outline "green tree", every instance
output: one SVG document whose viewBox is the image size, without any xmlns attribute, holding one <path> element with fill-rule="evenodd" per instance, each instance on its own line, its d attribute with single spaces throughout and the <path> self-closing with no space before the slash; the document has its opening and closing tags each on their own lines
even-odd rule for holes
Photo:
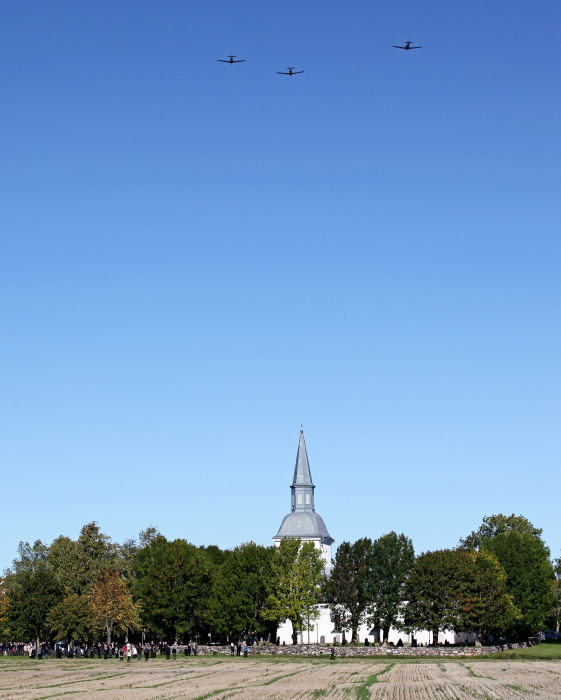
<svg viewBox="0 0 561 700">
<path fill-rule="evenodd" d="M 465 590 L 461 603 L 461 625 L 457 631 L 475 631 L 479 640 L 487 638 L 491 634 L 502 634 L 511 629 L 521 615 L 514 604 L 513 597 L 507 591 L 507 579 L 505 571 L 496 557 L 489 552 L 482 550 L 478 552 L 472 551 L 468 553 L 473 567 L 467 569 L 467 577 Z"/>
<path fill-rule="evenodd" d="M 361 538 L 352 544 L 348 542 L 344 542 L 338 547 L 334 565 L 324 587 L 325 602 L 329 605 L 331 620 L 338 630 L 351 630 L 351 639 L 358 642 L 358 627 L 367 620 L 368 611 L 372 604 L 372 594 L 371 583 L 374 575 L 373 568 L 374 555 L 372 541 L 368 538 Z"/>
<path fill-rule="evenodd" d="M 485 516 L 480 527 L 465 538 L 460 540 L 460 546 L 467 549 L 478 549 L 482 547 L 485 541 L 489 540 L 500 534 L 512 531 L 533 536 L 540 538 L 542 533 L 542 529 L 538 529 L 527 519 L 521 515 L 517 516 L 513 514 L 506 516 L 502 514 L 497 514 L 489 516 Z"/>
<path fill-rule="evenodd" d="M 324 563 L 319 552 L 312 541 L 302 543 L 300 539 L 284 538 L 277 549 L 271 563 L 270 577 L 268 582 L 269 591 L 263 618 L 279 623 L 287 619 L 292 623 L 294 644 L 296 642 L 298 630 L 303 630 L 305 622 L 308 631 L 314 628 L 311 624 L 319 615 L 316 605 L 319 601 L 323 579 Z"/>
<path fill-rule="evenodd" d="M 25 570 L 7 577 L 8 602 L 7 611 L 7 626 L 12 638 L 23 640 L 34 640 L 38 642 L 50 638 L 50 627 L 47 622 L 48 613 L 62 598 L 62 589 L 53 573 L 43 564 L 36 567 L 33 571 Z"/>
<path fill-rule="evenodd" d="M 206 606 L 210 590 L 211 580 L 206 556 L 195 547 L 181 538 L 170 542 L 161 535 L 157 535 L 148 545 L 139 549 L 134 563 L 135 578 L 133 593 L 141 605 L 143 624 L 160 638 L 175 640 L 185 636 L 189 638 L 202 631 L 204 626 Z"/>
<path fill-rule="evenodd" d="M 398 535 L 392 531 L 374 541 L 373 548 L 373 569 L 370 586 L 371 613 L 369 617 L 369 623 L 375 627 L 383 630 L 384 642 L 388 640 L 390 628 L 396 626 L 403 605 L 403 588 L 408 575 L 415 561 L 415 556 L 412 541 L 403 534 Z"/>
<path fill-rule="evenodd" d="M 51 608 L 47 616 L 47 625 L 54 636 L 59 640 L 74 640 L 93 641 L 95 634 L 93 620 L 93 611 L 88 596 L 84 595 L 80 596 L 75 593 L 70 593 L 60 602 Z"/>
<path fill-rule="evenodd" d="M 559 631 L 561 622 L 561 558 L 558 558 L 553 561 L 554 580 L 552 581 L 551 588 L 552 608 L 551 615 L 553 619 L 556 630 Z"/>
<path fill-rule="evenodd" d="M 512 629 L 517 638 L 527 637 L 543 627 L 550 614 L 553 605 L 552 592 L 553 572 L 549 556 L 549 551 L 538 535 L 511 530 L 503 532 L 483 541 L 483 548 L 496 556 L 506 573 L 507 591 L 512 595 L 514 603 L 520 613 L 520 617 Z"/>
<path fill-rule="evenodd" d="M 469 553 L 456 550 L 440 550 L 425 553 L 417 557 L 404 586 L 403 595 L 407 602 L 404 607 L 402 627 L 406 630 L 427 629 L 433 633 L 433 643 L 437 644 L 440 630 L 456 629 L 460 630 L 464 629 L 464 620 L 461 613 L 462 602 L 469 593 L 466 583 L 466 567 L 470 566 Z"/>
<path fill-rule="evenodd" d="M 18 549 L 18 557 L 13 561 L 11 570 L 8 573 L 20 574 L 25 572 L 32 573 L 45 563 L 47 558 L 49 548 L 39 540 L 36 540 L 32 546 L 27 542 L 19 542 Z"/>
<path fill-rule="evenodd" d="M 266 548 L 250 542 L 237 548 L 227 556 L 214 573 L 212 589 L 206 613 L 208 624 L 213 633 L 222 636 L 227 636 L 231 639 L 241 639 L 253 633 L 265 634 L 267 627 L 261 617 L 267 595 L 266 583 L 274 551 L 272 547 Z"/>
</svg>

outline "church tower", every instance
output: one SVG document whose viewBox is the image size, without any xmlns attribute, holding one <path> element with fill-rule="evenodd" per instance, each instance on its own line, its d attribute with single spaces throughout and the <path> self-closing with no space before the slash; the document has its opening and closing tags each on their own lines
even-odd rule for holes
<svg viewBox="0 0 561 700">
<path fill-rule="evenodd" d="M 273 538 L 275 545 L 279 546 L 282 539 L 287 538 L 298 538 L 304 541 L 312 541 L 320 551 L 328 572 L 331 566 L 331 546 L 334 541 L 329 534 L 322 518 L 315 511 L 314 494 L 315 486 L 312 481 L 303 430 L 301 430 L 300 434 L 293 481 L 290 487 L 291 491 L 291 511 L 283 520 L 278 532 Z"/>
</svg>

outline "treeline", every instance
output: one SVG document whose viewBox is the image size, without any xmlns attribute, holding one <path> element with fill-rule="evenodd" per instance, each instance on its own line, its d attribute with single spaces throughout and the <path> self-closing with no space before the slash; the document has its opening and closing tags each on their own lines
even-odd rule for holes
<svg viewBox="0 0 561 700">
<path fill-rule="evenodd" d="M 392 532 L 374 541 L 364 538 L 352 544 L 344 543 L 338 548 L 334 567 L 325 588 L 333 622 L 337 629 L 350 629 L 355 639 L 359 625 L 366 623 L 383 630 L 385 640 L 391 627 L 406 631 L 429 630 L 437 644 L 439 631 L 475 632 L 480 642 L 499 635 L 513 639 L 524 639 L 546 626 L 559 626 L 561 619 L 561 558 L 550 562 L 550 552 L 541 537 L 542 531 L 522 516 L 498 514 L 484 518 L 482 525 L 460 542 L 457 548 L 428 552 L 415 556 L 410 538 Z"/>
<path fill-rule="evenodd" d="M 314 544 L 284 539 L 279 549 L 248 543 L 227 551 L 214 546 L 197 547 L 180 538 L 170 542 L 153 527 L 140 533 L 138 540 L 116 544 L 93 523 L 84 524 L 77 541 L 60 535 L 51 545 L 20 543 L 18 555 L 0 582 L 0 641 L 79 640 L 90 642 L 139 637 L 142 630 L 147 639 L 175 641 L 222 641 L 256 637 L 275 638 L 277 625 L 288 618 L 299 631 L 312 624 L 317 615 L 316 603 L 328 603 L 336 630 L 349 630 L 353 639 L 363 622 L 383 630 L 386 639 L 390 626 L 408 631 L 430 629 L 436 643 L 439 630 L 476 631 L 481 640 L 493 633 L 523 638 L 543 627 L 560 623 L 560 559 L 551 562 L 540 531 L 523 517 L 498 515 L 485 518 L 481 527 L 462 540 L 457 548 L 415 555 L 410 538 L 391 532 L 373 541 L 367 538 L 339 545 L 330 575 L 325 578 L 323 562 Z"/>
</svg>

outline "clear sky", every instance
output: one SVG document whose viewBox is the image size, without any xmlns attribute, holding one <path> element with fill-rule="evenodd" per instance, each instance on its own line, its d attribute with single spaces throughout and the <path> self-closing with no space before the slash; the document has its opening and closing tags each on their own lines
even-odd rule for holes
<svg viewBox="0 0 561 700">
<path fill-rule="evenodd" d="M 78 535 L 81 525 L 92 520 L 119 542 L 153 523 L 168 537 L 228 547 L 250 540 L 269 545 L 286 513 L 300 426 L 303 422 L 319 511 L 336 542 L 397 530 L 411 536 L 417 551 L 453 546 L 488 514 L 521 513 L 541 528 L 554 556 L 561 554 L 559 519 L 561 445 L 560 0 L 295 2 L 245 1 L 21 1 L 3 4 L 0 26 L 0 428 L 1 510 L 0 569 L 15 556 L 18 541 Z M 408 53 L 391 48 L 409 38 L 425 47 Z M 248 59 L 235 67 L 216 62 L 229 53 Z M 306 72 L 291 78 L 275 75 L 288 65 Z"/>
</svg>

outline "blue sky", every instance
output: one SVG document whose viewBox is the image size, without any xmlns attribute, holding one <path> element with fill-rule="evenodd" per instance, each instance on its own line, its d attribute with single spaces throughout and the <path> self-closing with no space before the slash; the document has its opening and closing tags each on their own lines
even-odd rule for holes
<svg viewBox="0 0 561 700">
<path fill-rule="evenodd" d="M 417 551 L 453 546 L 491 513 L 522 513 L 540 527 L 555 557 L 561 553 L 558 519 L 561 434 L 559 172 L 560 168 L 559 2 L 282 2 L 23 2 L 3 6 L 0 36 L 1 141 L 0 150 L 0 453 L 3 535 L 0 541 L 0 568 L 15 556 L 18 541 L 77 535 L 82 524 L 94 520 L 118 542 L 153 523 L 166 535 L 229 548 L 247 540 L 269 544 L 287 510 L 300 424 L 304 424 L 318 509 L 337 543 L 396 530 L 412 537 Z M 409 54 L 390 47 L 409 38 L 425 47 Z M 306 71 L 293 79 L 274 74 L 290 64 Z M 231 52 L 248 60 L 235 67 L 216 62 Z"/>
</svg>

